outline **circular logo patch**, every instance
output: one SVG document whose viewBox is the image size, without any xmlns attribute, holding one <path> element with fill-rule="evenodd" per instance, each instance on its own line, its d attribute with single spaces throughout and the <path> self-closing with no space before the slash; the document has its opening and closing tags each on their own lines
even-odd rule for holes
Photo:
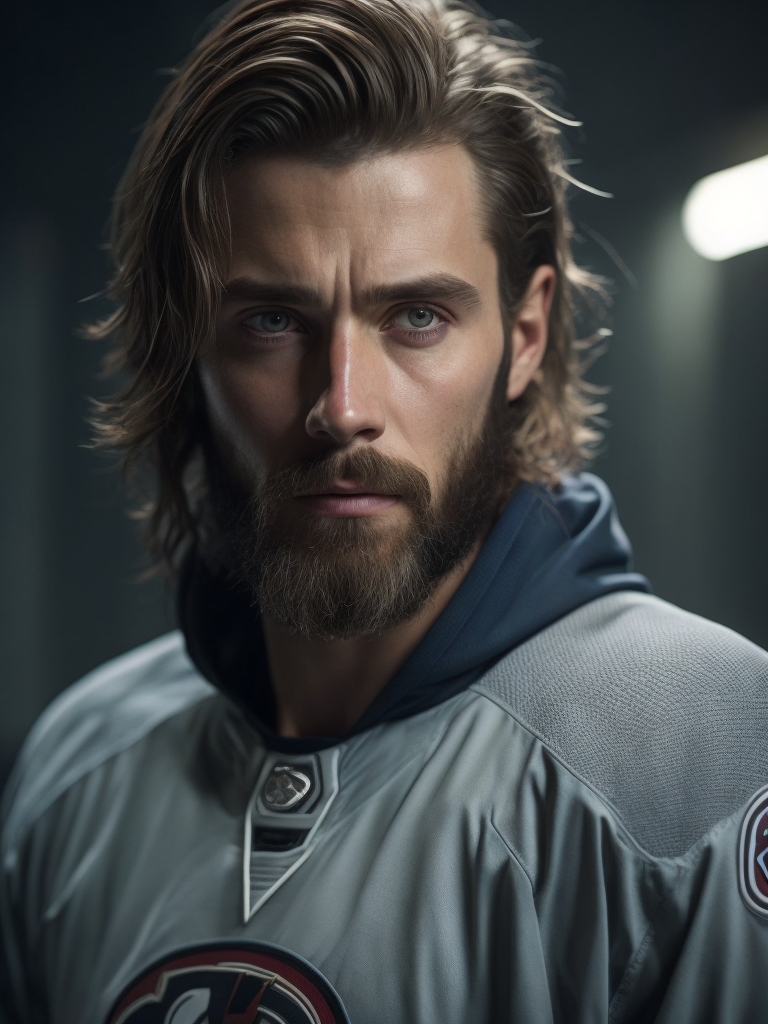
<svg viewBox="0 0 768 1024">
<path fill-rule="evenodd" d="M 739 886 L 741 895 L 748 908 L 760 916 L 768 919 L 768 785 L 757 792 L 750 803 L 742 825 L 739 847 Z"/>
<path fill-rule="evenodd" d="M 349 1024 L 349 1019 L 339 998 L 325 978 L 305 960 L 269 943 L 221 943 L 191 947 L 176 952 L 151 966 L 123 992 L 107 1019 L 106 1024 Z"/>
</svg>

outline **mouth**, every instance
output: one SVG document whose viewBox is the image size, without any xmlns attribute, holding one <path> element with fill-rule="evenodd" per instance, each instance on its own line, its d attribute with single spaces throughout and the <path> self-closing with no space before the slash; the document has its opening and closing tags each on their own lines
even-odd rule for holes
<svg viewBox="0 0 768 1024">
<path fill-rule="evenodd" d="M 312 514 L 333 517 L 358 517 L 378 514 L 400 502 L 400 495 L 372 491 L 354 480 L 335 481 L 319 490 L 297 494 L 294 498 L 303 510 Z"/>
</svg>

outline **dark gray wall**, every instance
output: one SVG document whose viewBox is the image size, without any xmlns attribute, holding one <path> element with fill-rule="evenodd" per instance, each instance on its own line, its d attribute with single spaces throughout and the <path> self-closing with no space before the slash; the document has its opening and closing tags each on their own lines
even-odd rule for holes
<svg viewBox="0 0 768 1024">
<path fill-rule="evenodd" d="M 578 194 L 574 201 L 579 259 L 616 280 L 612 344 L 593 371 L 594 380 L 610 383 L 608 444 L 596 467 L 612 484 L 637 553 L 637 566 L 651 576 L 660 595 L 722 621 L 768 646 L 767 551 L 763 521 L 767 494 L 763 455 L 768 423 L 767 249 L 713 265 L 691 253 L 680 232 L 679 207 L 690 185 L 707 172 L 768 152 L 768 76 L 765 69 L 766 5 L 739 0 L 725 7 L 686 2 L 515 3 L 496 0 L 490 7 L 541 39 L 540 58 L 565 69 L 565 105 L 587 125 L 569 134 L 578 177 L 617 196 L 611 201 Z M 66 5 L 46 0 L 4 10 L 1 70 L 4 102 L 0 205 L 0 458 L 3 462 L 0 501 L 0 760 L 6 765 L 35 715 L 56 692 L 100 661 L 169 627 L 172 605 L 160 586 L 134 585 L 141 558 L 113 469 L 82 446 L 88 440 L 86 395 L 106 394 L 109 386 L 97 377 L 99 349 L 74 335 L 79 322 L 106 310 L 100 300 L 78 303 L 103 287 L 107 267 L 102 248 L 110 194 L 167 69 L 184 54 L 199 24 L 213 6 L 200 0 L 88 0 Z M 625 277 L 594 238 L 605 238 L 629 269 Z"/>
</svg>

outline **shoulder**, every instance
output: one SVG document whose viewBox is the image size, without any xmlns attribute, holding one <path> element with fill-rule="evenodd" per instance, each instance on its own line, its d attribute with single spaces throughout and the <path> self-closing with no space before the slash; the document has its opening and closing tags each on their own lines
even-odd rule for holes
<svg viewBox="0 0 768 1024">
<path fill-rule="evenodd" d="M 638 843 L 658 857 L 682 854 L 719 821 L 735 812 L 768 778 L 768 654 L 734 632 L 646 594 L 620 592 L 595 600 L 571 613 L 507 655 L 474 687 L 528 727 L 563 763 L 611 802 Z"/>
<path fill-rule="evenodd" d="M 187 656 L 181 634 L 175 631 L 139 647 L 103 665 L 63 692 L 44 712 L 31 731 L 20 754 L 4 795 L 5 839 L 36 818 L 72 785 L 116 754 L 131 747 L 164 722 L 211 695 L 214 689 L 196 672 Z"/>
</svg>

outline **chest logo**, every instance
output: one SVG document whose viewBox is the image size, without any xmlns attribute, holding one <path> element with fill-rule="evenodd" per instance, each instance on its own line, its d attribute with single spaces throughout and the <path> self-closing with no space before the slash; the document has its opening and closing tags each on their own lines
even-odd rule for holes
<svg viewBox="0 0 768 1024">
<path fill-rule="evenodd" d="M 742 898 L 748 908 L 761 917 L 768 918 L 768 785 L 759 790 L 752 799 L 744 818 L 740 835 L 739 848 L 739 887 Z"/>
<path fill-rule="evenodd" d="M 274 811 L 287 811 L 295 809 L 309 794 L 313 787 L 312 782 L 307 771 L 297 767 L 281 764 L 275 766 L 265 781 L 262 796 L 265 805 Z"/>
<path fill-rule="evenodd" d="M 303 959 L 270 944 L 245 942 L 236 944 L 221 943 L 192 947 L 176 952 L 150 967 L 124 991 L 104 1024 L 349 1024 L 349 1019 L 339 998 L 324 977 Z"/>
</svg>

